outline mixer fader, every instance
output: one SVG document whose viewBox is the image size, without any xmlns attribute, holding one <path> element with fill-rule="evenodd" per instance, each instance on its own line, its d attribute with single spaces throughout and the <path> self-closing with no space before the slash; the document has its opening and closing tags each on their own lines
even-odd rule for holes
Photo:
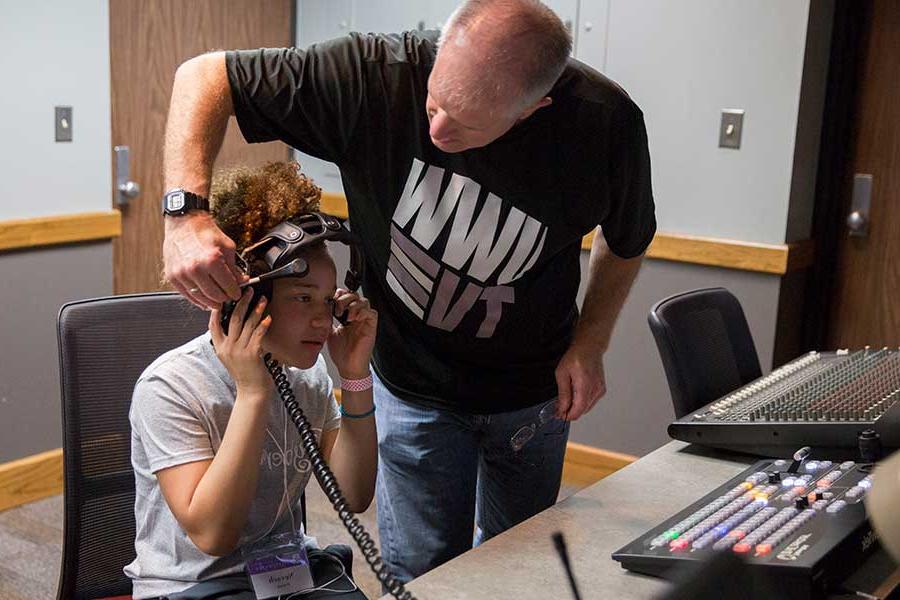
<svg viewBox="0 0 900 600">
<path fill-rule="evenodd" d="M 831 456 L 856 454 L 858 434 L 865 429 L 873 429 L 880 434 L 881 443 L 890 448 L 900 447 L 900 351 L 893 349 L 865 349 L 860 351 L 811 352 L 777 369 L 771 373 L 672 423 L 669 427 L 669 436 L 687 442 L 769 456 L 777 456 L 800 446 L 810 446 Z"/>
</svg>

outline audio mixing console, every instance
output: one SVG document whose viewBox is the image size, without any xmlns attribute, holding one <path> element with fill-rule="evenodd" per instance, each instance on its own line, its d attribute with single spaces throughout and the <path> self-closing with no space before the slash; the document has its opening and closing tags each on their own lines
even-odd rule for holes
<svg viewBox="0 0 900 600">
<path fill-rule="evenodd" d="M 802 446 L 812 446 L 817 454 L 830 458 L 856 456 L 859 432 L 870 428 L 880 434 L 880 443 L 887 448 L 900 448 L 900 351 L 893 349 L 872 350 L 868 348 L 860 351 L 811 352 L 777 369 L 771 373 L 670 424 L 668 431 L 671 437 L 682 441 L 765 456 L 780 456 Z"/>
</svg>

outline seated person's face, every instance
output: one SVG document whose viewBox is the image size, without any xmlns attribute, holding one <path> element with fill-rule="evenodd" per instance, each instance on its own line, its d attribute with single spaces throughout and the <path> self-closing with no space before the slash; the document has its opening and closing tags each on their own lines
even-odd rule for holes
<svg viewBox="0 0 900 600">
<path fill-rule="evenodd" d="M 268 312 L 272 318 L 272 325 L 263 340 L 264 351 L 271 352 L 276 359 L 288 365 L 304 369 L 312 367 L 332 331 L 333 299 L 336 289 L 336 268 L 330 256 L 323 251 L 305 256 L 309 266 L 309 274 L 302 278 L 287 278 L 276 280 L 273 287 L 273 295 Z"/>
</svg>

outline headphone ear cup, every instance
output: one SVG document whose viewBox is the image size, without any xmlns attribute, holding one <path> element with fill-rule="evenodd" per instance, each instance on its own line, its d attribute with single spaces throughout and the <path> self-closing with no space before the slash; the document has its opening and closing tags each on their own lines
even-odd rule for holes
<svg viewBox="0 0 900 600">
<path fill-rule="evenodd" d="M 273 290 L 273 283 L 270 281 L 265 281 L 251 286 L 253 290 L 253 295 L 248 306 L 246 313 L 247 314 L 254 310 L 261 298 L 265 297 L 267 302 L 271 302 Z M 229 300 L 223 304 L 220 323 L 223 331 L 227 336 L 230 321 L 238 301 Z"/>
<path fill-rule="evenodd" d="M 227 335 L 230 321 L 235 308 L 236 308 L 237 301 L 229 300 L 224 303 L 222 307 L 222 312 L 220 320 L 220 324 L 224 333 Z"/>
<path fill-rule="evenodd" d="M 349 291 L 356 292 L 360 287 L 362 283 L 364 272 L 364 258 L 358 241 L 352 239 L 346 242 L 350 250 L 350 262 L 348 270 L 345 275 L 344 284 Z"/>
</svg>

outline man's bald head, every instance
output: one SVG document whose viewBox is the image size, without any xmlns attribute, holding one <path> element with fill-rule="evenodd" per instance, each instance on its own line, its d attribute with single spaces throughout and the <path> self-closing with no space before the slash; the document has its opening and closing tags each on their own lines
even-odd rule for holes
<svg viewBox="0 0 900 600">
<path fill-rule="evenodd" d="M 565 67 L 571 48 L 571 37 L 555 13 L 536 0 L 468 0 L 453 13 L 443 30 L 435 63 L 428 81 L 428 97 L 426 104 L 432 142 L 444 152 L 458 152 L 488 144 L 507 132 L 515 123 L 529 117 L 534 111 L 551 103 L 547 95 Z"/>
<path fill-rule="evenodd" d="M 554 12 L 538 0 L 467 0 L 451 15 L 443 29 L 439 46 L 439 57 L 443 54 L 467 61 L 478 75 L 470 81 L 447 82 L 472 89 L 459 92 L 464 94 L 468 91 L 471 97 L 489 97 L 500 95 L 510 100 L 517 100 L 515 109 L 532 104 L 547 94 L 564 69 L 572 48 L 571 36 Z"/>
</svg>

